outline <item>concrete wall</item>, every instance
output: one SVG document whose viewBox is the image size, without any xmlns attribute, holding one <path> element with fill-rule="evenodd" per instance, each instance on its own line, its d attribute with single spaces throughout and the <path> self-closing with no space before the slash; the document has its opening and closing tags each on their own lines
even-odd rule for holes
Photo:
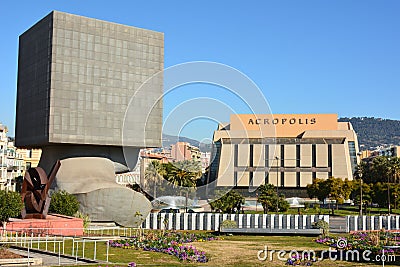
<svg viewBox="0 0 400 267">
<path fill-rule="evenodd" d="M 381 229 L 390 230 L 400 230 L 400 216 L 346 216 L 347 222 L 347 232 L 355 231 L 376 230 L 383 230 Z"/>
</svg>

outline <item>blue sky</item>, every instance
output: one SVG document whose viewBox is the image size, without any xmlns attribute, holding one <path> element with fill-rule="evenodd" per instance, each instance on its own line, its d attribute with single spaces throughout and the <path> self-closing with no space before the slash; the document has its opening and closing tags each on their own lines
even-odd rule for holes
<svg viewBox="0 0 400 267">
<path fill-rule="evenodd" d="M 348 0 L 328 1 L 171 1 L 113 1 L 71 0 L 9 1 L 0 2 L 0 88 L 1 94 L 0 121 L 9 126 L 11 136 L 14 132 L 18 36 L 52 10 L 56 10 L 164 32 L 165 36 L 165 67 L 189 61 L 213 61 L 228 65 L 241 71 L 254 81 L 262 91 L 268 102 L 273 113 L 336 113 L 340 116 L 367 116 L 400 119 L 400 111 L 397 107 L 400 91 L 400 1 L 352 1 Z M 199 122 L 183 128 L 182 134 L 198 139 L 210 138 L 214 125 L 208 122 Z M 165 110 L 170 110 L 179 102 L 196 95 L 200 86 L 187 86 L 186 92 L 165 100 Z M 213 97 L 213 87 L 202 86 L 202 96 Z M 230 101 L 228 96 L 225 101 Z"/>
</svg>

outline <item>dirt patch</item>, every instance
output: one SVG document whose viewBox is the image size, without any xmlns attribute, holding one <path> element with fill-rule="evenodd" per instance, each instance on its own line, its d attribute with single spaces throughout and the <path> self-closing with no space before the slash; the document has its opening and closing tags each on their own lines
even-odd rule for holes
<svg viewBox="0 0 400 267">
<path fill-rule="evenodd" d="M 0 248 L 0 259 L 10 259 L 19 258 L 23 258 L 23 256 L 19 255 L 9 251 L 8 249 L 4 248 Z"/>
</svg>

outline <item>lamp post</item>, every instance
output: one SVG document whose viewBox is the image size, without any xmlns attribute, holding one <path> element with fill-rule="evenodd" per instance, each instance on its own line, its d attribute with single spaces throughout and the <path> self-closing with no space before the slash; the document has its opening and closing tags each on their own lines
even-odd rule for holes
<svg viewBox="0 0 400 267">
<path fill-rule="evenodd" d="M 391 212 L 391 208 L 390 193 L 389 178 L 389 177 L 391 173 L 390 159 L 391 161 L 390 157 L 388 158 L 389 164 L 389 171 L 387 175 L 387 184 L 388 200 L 388 212 L 389 216 Z"/>
<path fill-rule="evenodd" d="M 364 215 L 363 214 L 363 193 L 362 189 L 363 185 L 362 174 L 360 171 L 359 175 L 360 181 L 360 216 Z"/>
<path fill-rule="evenodd" d="M 277 209 L 277 213 L 279 210 L 279 194 L 278 190 L 279 184 L 279 158 L 277 155 L 275 158 L 277 162 L 277 186 L 276 190 L 277 196 L 277 205 L 276 203 L 277 207 L 276 207 Z"/>
</svg>

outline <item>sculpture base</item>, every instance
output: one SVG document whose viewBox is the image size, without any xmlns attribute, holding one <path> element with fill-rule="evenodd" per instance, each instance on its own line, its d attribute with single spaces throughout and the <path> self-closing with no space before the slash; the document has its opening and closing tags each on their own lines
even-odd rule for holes
<svg viewBox="0 0 400 267">
<path fill-rule="evenodd" d="M 31 234 L 50 235 L 75 236 L 83 236 L 83 219 L 72 217 L 56 214 L 50 214 L 46 216 L 46 219 L 22 219 L 10 218 L 10 219 L 6 226 L 7 231 Z"/>
</svg>

